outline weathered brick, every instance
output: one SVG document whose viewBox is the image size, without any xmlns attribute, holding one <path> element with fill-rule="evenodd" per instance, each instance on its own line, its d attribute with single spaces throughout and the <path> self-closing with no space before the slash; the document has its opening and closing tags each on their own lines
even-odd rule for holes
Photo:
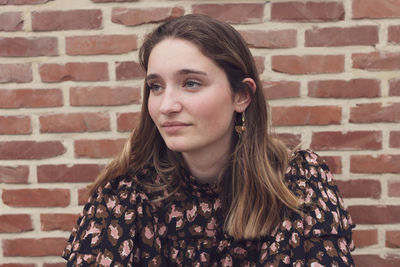
<svg viewBox="0 0 400 267">
<path fill-rule="evenodd" d="M 91 164 L 76 164 L 71 166 L 69 165 L 62 164 L 60 165 L 39 165 L 37 168 L 37 178 L 39 183 L 62 183 L 93 182 L 99 174 L 104 167 L 103 165 Z"/>
<path fill-rule="evenodd" d="M 329 98 L 355 98 L 368 97 L 366 98 L 379 97 L 380 95 L 380 84 L 379 80 L 375 79 L 363 79 L 352 79 L 348 81 L 342 80 L 322 80 L 310 81 L 308 84 L 308 96 L 314 97 Z"/>
<path fill-rule="evenodd" d="M 29 167 L 24 165 L 20 165 L 18 166 L 0 166 L 0 183 L 15 184 L 26 184 L 28 183 L 29 171 Z"/>
<path fill-rule="evenodd" d="M 392 96 L 400 96 L 400 79 L 393 79 L 389 80 L 389 95 Z"/>
<path fill-rule="evenodd" d="M 100 113 L 73 113 L 71 114 L 53 114 L 43 115 L 39 117 L 40 125 L 40 131 L 43 133 L 50 133 L 73 132 L 87 132 L 110 131 L 110 119 L 108 114 Z"/>
<path fill-rule="evenodd" d="M 353 206 L 349 206 L 348 209 L 350 213 L 355 224 L 391 224 L 400 222 L 400 206 L 396 205 L 379 205 L 375 206 L 371 205 L 355 205 Z"/>
<path fill-rule="evenodd" d="M 56 230 L 67 231 L 71 231 L 76 222 L 78 218 L 78 214 L 69 214 L 51 213 L 47 213 L 45 214 L 40 214 L 41 230 L 44 231 L 52 231 Z"/>
<path fill-rule="evenodd" d="M 400 17 L 400 2 L 396 0 L 378 0 L 380 1 L 372 0 L 353 0 L 352 3 L 353 18 L 359 19 L 364 18 L 370 18 L 374 19 L 381 18 Z"/>
<path fill-rule="evenodd" d="M 131 131 L 136 128 L 136 127 L 138 123 L 140 114 L 137 112 L 134 112 L 130 113 L 118 113 L 117 116 L 117 130 L 120 132 L 124 132 Z"/>
<path fill-rule="evenodd" d="M 67 238 L 57 238 L 54 237 L 50 238 L 40 238 L 36 239 L 32 238 L 5 239 L 3 241 L 3 256 L 8 257 L 16 257 L 20 256 L 25 257 L 36 257 L 53 256 L 57 256 L 61 255 L 67 241 Z"/>
<path fill-rule="evenodd" d="M 10 38 L 0 38 L 0 56 L 7 57 L 23 57 L 46 56 L 53 56 L 58 55 L 58 43 L 56 37 L 33 37 L 29 38 L 17 37 L 12 37 Z"/>
<path fill-rule="evenodd" d="M 334 21 L 343 20 L 345 12 L 342 2 L 321 2 L 305 1 L 299 2 L 291 1 L 289 2 L 271 2 L 271 20 L 296 21 Z"/>
<path fill-rule="evenodd" d="M 390 132 L 389 143 L 389 147 L 394 148 L 400 148 L 400 131 L 392 131 Z"/>
<path fill-rule="evenodd" d="M 104 62 L 69 62 L 71 63 L 59 64 L 41 64 L 39 67 L 39 71 L 41 78 L 43 82 L 50 82 L 73 81 L 105 81 L 109 80 L 108 71 L 108 64 Z"/>
<path fill-rule="evenodd" d="M 300 84 L 299 82 L 291 81 L 287 81 L 281 80 L 283 81 L 264 81 L 262 82 L 263 90 L 264 95 L 266 99 L 271 99 L 288 98 L 299 97 L 300 95 Z"/>
<path fill-rule="evenodd" d="M 127 61 L 123 62 L 116 62 L 116 76 L 117 80 L 128 80 L 133 79 L 144 78 L 145 74 L 144 70 L 141 67 L 137 62 L 130 61 Z"/>
<path fill-rule="evenodd" d="M 281 133 L 275 135 L 278 137 L 276 138 L 278 138 L 283 142 L 289 147 L 295 147 L 301 143 L 301 134 L 300 134 Z"/>
<path fill-rule="evenodd" d="M 18 233 L 22 232 L 31 231 L 33 230 L 33 227 L 30 215 L 26 214 L 2 214 L 4 215 L 0 215 L 0 233 Z"/>
<path fill-rule="evenodd" d="M 70 193 L 68 189 L 3 189 L 2 198 L 4 204 L 13 207 L 63 207 L 67 206 L 70 202 Z"/>
<path fill-rule="evenodd" d="M 239 31 L 242 36 L 246 42 L 250 47 L 263 48 L 268 48 L 272 49 L 277 48 L 291 48 L 296 47 L 297 43 L 297 30 L 293 29 L 289 29 L 285 30 L 268 30 L 270 31 L 262 30 L 243 30 Z"/>
<path fill-rule="evenodd" d="M 0 14 L 0 31 L 10 31 L 8 32 L 16 31 L 20 31 L 23 29 L 24 21 L 23 19 L 22 12 L 3 12 L 1 13 Z"/>
<path fill-rule="evenodd" d="M 0 264 L 0 267 L 36 267 L 36 264 L 32 264 L 34 263 L 31 264 L 27 263 L 28 264 L 18 263 L 7 263 L 5 264 Z"/>
<path fill-rule="evenodd" d="M 342 172 L 342 160 L 340 156 L 322 156 L 321 158 L 325 161 L 331 172 L 331 173 L 336 174 L 341 174 Z"/>
<path fill-rule="evenodd" d="M 396 44 L 400 44 L 400 25 L 392 25 L 388 27 L 388 42 L 391 43 Z"/>
<path fill-rule="evenodd" d="M 85 188 L 82 188 L 78 190 L 78 205 L 83 205 L 87 203 L 88 202 L 89 194 L 89 190 L 86 186 Z"/>
<path fill-rule="evenodd" d="M 388 183 L 388 196 L 391 197 L 400 197 L 400 181 L 394 180 L 389 180 Z"/>
<path fill-rule="evenodd" d="M 0 135 L 3 134 L 30 134 L 32 131 L 31 125 L 31 121 L 29 116 L 0 116 Z"/>
<path fill-rule="evenodd" d="M 385 240 L 386 238 L 385 246 L 391 248 L 400 248 L 400 231 L 398 230 L 387 230 L 385 234 Z"/>
<path fill-rule="evenodd" d="M 368 150 L 377 150 L 382 148 L 382 131 L 351 131 L 344 133 L 336 131 L 325 131 L 321 132 L 312 132 L 312 140 L 310 148 L 316 150 L 361 150 L 359 149 Z"/>
<path fill-rule="evenodd" d="M 362 254 L 358 254 L 353 256 L 354 262 L 355 262 L 355 266 L 370 267 L 396 267 L 400 265 L 400 257 L 397 255 L 391 255 L 385 254 L 384 258 L 378 255 Z"/>
<path fill-rule="evenodd" d="M 232 4 L 196 4 L 192 5 L 192 13 L 197 14 L 202 14 L 207 15 L 216 19 L 230 23 L 260 23 L 263 19 L 264 3 L 236 3 Z"/>
<path fill-rule="evenodd" d="M 383 106 L 382 103 L 370 103 L 366 104 L 357 104 L 356 107 L 350 107 L 350 117 L 349 121 L 353 123 L 363 123 L 386 122 L 400 122 L 400 103 L 394 103 Z"/>
<path fill-rule="evenodd" d="M 378 244 L 378 236 L 377 229 L 367 229 L 365 230 L 354 230 L 353 233 L 353 237 L 355 245 L 358 248 L 368 247 L 369 246 Z"/>
<path fill-rule="evenodd" d="M 400 52 L 396 52 L 374 51 L 376 52 L 364 53 L 356 53 L 352 55 L 353 65 L 352 63 L 353 68 L 362 69 L 371 71 L 392 70 L 400 70 Z"/>
<path fill-rule="evenodd" d="M 377 156 L 365 155 L 352 155 L 350 158 L 350 171 L 353 173 L 400 173 L 400 164 L 398 164 L 400 161 L 400 155 L 381 155 Z"/>
<path fill-rule="evenodd" d="M 141 99 L 141 89 L 137 87 L 132 87 L 122 86 L 116 87 L 96 86 L 92 86 L 88 87 L 74 87 L 70 88 L 70 104 L 73 106 L 104 106 L 125 105 L 129 104 L 140 103 Z"/>
<path fill-rule="evenodd" d="M 381 185 L 378 180 L 362 179 L 358 179 L 356 180 L 351 180 L 347 181 L 339 180 L 336 181 L 341 194 L 345 198 L 370 198 L 379 199 L 381 196 Z"/>
<path fill-rule="evenodd" d="M 32 31 L 48 31 L 67 30 L 90 29 L 98 29 L 102 27 L 102 13 L 100 9 L 95 9 L 93 10 L 86 10 L 50 11 L 34 11 L 31 13 L 32 19 Z"/>
<path fill-rule="evenodd" d="M 12 90 L 2 89 L 0 92 L 0 108 L 35 108 L 52 107 L 56 107 L 63 106 L 63 97 L 61 89 L 22 89 Z"/>
<path fill-rule="evenodd" d="M 368 45 L 373 46 L 379 42 L 378 30 L 378 26 L 356 26 L 344 28 L 338 27 L 319 28 L 315 28 L 305 31 L 305 47 L 316 47 L 321 46 L 325 47 L 344 46 L 355 46 Z"/>
<path fill-rule="evenodd" d="M 54 0 L 0 0 L 0 5 L 30 5 L 46 3 Z"/>
<path fill-rule="evenodd" d="M 272 70 L 278 72 L 293 74 L 306 74 L 329 73 L 339 73 L 344 71 L 344 55 L 306 55 L 302 56 L 292 55 L 277 55 L 272 57 Z"/>
<path fill-rule="evenodd" d="M 9 83 L 13 82 L 18 83 L 24 83 L 31 82 L 33 78 L 32 73 L 31 63 L 16 63 L 14 64 L 0 64 L 0 83 Z"/>
<path fill-rule="evenodd" d="M 274 126 L 301 125 L 321 125 L 336 124 L 340 124 L 341 118 L 341 108 L 337 106 L 291 106 L 289 107 L 272 107 L 272 122 Z"/>
<path fill-rule="evenodd" d="M 261 56 L 255 56 L 253 57 L 254 59 L 257 71 L 259 74 L 263 73 L 265 69 L 265 63 L 264 65 L 265 57 Z"/>
<path fill-rule="evenodd" d="M 105 139 L 101 140 L 74 140 L 74 147 L 75 157 L 82 158 L 82 157 L 91 158 L 107 158 L 115 156 L 122 148 L 126 141 L 126 139 L 122 139 L 112 140 Z"/>
<path fill-rule="evenodd" d="M 148 8 L 127 8 L 117 7 L 112 9 L 112 22 L 128 26 L 133 26 L 148 23 L 155 23 L 164 21 L 173 18 L 181 16 L 184 14 L 184 9 L 181 7 L 172 7 L 154 8 L 156 7 Z"/>
<path fill-rule="evenodd" d="M 42 141 L 38 142 L 34 141 L 0 141 L 0 160 L 5 160 L 28 159 L 42 159 L 54 157 L 64 154 L 66 151 L 66 149 L 61 142 L 57 141 Z"/>
<path fill-rule="evenodd" d="M 76 36 L 66 37 L 66 51 L 68 55 L 86 55 L 109 54 L 119 54 L 126 53 L 133 50 L 137 49 L 137 35 L 95 35 L 93 36 Z"/>
</svg>

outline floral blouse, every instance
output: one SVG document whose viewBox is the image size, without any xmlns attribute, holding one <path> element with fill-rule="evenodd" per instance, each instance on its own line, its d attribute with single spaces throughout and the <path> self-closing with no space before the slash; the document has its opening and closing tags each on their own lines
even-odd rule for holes
<svg viewBox="0 0 400 267">
<path fill-rule="evenodd" d="M 315 153 L 308 151 L 297 151 L 292 157 L 285 177 L 288 188 L 302 200 L 302 215 L 292 211 L 279 223 L 271 234 L 257 239 L 243 240 L 235 240 L 223 231 L 222 209 L 216 186 L 199 183 L 191 176 L 186 177 L 180 190 L 168 199 L 157 202 L 150 202 L 154 195 L 134 181 L 139 180 L 160 183 L 153 168 L 145 169 L 138 173 L 128 173 L 109 182 L 89 199 L 69 239 L 62 256 L 68 261 L 67 266 L 315 266 L 355 266 L 349 251 L 354 250 L 354 244 L 351 237 L 353 225 L 349 214 L 344 205 L 328 167 Z"/>
</svg>

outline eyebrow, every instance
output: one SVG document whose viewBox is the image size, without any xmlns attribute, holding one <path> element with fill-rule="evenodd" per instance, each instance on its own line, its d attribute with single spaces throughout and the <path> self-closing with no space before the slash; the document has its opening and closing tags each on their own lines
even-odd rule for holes
<svg viewBox="0 0 400 267">
<path fill-rule="evenodd" d="M 176 73 L 180 75 L 193 74 L 197 74 L 207 76 L 207 74 L 206 72 L 190 69 L 183 69 L 176 72 Z M 146 80 L 149 80 L 158 78 L 160 76 L 157 74 L 153 73 L 146 76 Z"/>
</svg>

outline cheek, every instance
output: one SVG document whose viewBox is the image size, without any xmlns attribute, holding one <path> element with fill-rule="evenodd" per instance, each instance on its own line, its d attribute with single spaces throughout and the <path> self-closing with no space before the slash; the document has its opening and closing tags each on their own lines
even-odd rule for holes
<svg viewBox="0 0 400 267">
<path fill-rule="evenodd" d="M 158 106 L 155 100 L 150 95 L 148 101 L 147 105 L 148 111 L 153 121 L 157 118 L 158 114 L 157 110 L 158 110 L 157 106 Z"/>
</svg>

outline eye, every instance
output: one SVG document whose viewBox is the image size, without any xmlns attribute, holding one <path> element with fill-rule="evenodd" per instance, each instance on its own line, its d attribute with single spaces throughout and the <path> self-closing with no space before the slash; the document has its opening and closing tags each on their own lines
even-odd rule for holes
<svg viewBox="0 0 400 267">
<path fill-rule="evenodd" d="M 149 85 L 148 83 L 149 90 L 153 92 L 157 92 L 161 90 L 162 88 L 162 86 L 160 84 L 156 83 L 150 83 Z"/>
<path fill-rule="evenodd" d="M 184 83 L 184 87 L 191 88 L 196 88 L 202 85 L 201 84 L 199 81 L 190 79 L 191 80 L 186 80 Z"/>
</svg>

